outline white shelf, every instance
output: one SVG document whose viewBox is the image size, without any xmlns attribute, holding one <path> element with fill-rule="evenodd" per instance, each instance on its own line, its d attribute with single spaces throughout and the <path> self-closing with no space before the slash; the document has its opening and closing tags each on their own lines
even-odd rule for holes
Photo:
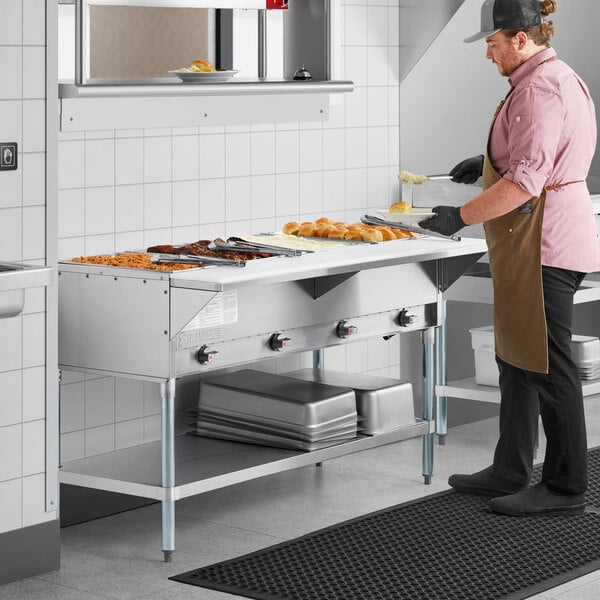
<svg viewBox="0 0 600 600">
<path fill-rule="evenodd" d="M 475 377 L 451 381 L 444 385 L 440 385 L 436 386 L 436 395 L 441 396 L 460 398 L 491 403 L 500 403 L 500 391 L 498 387 L 480 385 L 475 382 Z M 588 396 L 600 393 L 600 379 L 582 381 L 583 395 Z"/>
<path fill-rule="evenodd" d="M 60 130 L 66 131 L 158 128 L 308 121 L 315 122 L 326 120 L 338 94 L 353 91 L 354 83 L 347 81 L 332 82 L 297 82 L 231 83 L 194 85 L 181 83 L 125 85 L 92 85 L 78 86 L 71 84 L 60 84 Z"/>
<path fill-rule="evenodd" d="M 165 488 L 161 487 L 161 446 L 159 441 L 149 443 L 66 463 L 59 469 L 59 481 L 63 483 L 127 494 L 159 500 L 177 500 L 256 478 L 320 462 L 352 453 L 421 436 L 434 431 L 434 422 L 417 420 L 414 424 L 392 431 L 372 436 L 362 436 L 346 442 L 311 452 L 296 451 L 251 444 L 233 442 L 191 435 L 178 435 L 175 439 L 175 488 Z"/>
</svg>

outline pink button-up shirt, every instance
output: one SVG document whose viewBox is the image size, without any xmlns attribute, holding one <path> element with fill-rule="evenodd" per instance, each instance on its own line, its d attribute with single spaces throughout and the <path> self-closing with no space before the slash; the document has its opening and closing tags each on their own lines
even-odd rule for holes
<svg viewBox="0 0 600 600">
<path fill-rule="evenodd" d="M 596 147 L 596 122 L 594 105 L 586 85 L 570 67 L 560 60 L 549 60 L 557 55 L 551 47 L 540 52 L 517 68 L 509 78 L 512 89 L 496 119 L 491 133 L 488 151 L 495 169 L 505 178 L 518 184 L 533 196 L 539 196 L 545 187 L 570 182 L 578 182 L 547 192 L 542 227 L 541 264 L 583 272 L 600 271 L 600 249 L 589 192 L 585 182 Z"/>
</svg>

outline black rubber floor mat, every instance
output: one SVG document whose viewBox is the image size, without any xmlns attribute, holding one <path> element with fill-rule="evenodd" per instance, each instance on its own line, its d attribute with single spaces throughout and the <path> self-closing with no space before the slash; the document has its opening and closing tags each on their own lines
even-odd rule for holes
<svg viewBox="0 0 600 600">
<path fill-rule="evenodd" d="M 447 491 L 372 513 L 253 553 L 174 576 L 172 580 L 261 600 L 521 600 L 600 568 L 600 515 L 594 512 L 593 506 L 600 506 L 600 447 L 589 451 L 590 486 L 587 495 L 588 510 L 584 514 L 573 516 L 508 517 L 487 512 L 489 499 Z M 536 466 L 536 481 L 540 478 L 541 466 Z"/>
</svg>

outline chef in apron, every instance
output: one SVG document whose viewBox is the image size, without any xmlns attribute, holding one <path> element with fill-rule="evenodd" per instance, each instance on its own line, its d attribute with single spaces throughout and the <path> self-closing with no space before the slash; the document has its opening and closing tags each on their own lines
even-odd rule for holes
<svg viewBox="0 0 600 600">
<path fill-rule="evenodd" d="M 433 210 L 437 215 L 420 226 L 449 236 L 468 224 L 484 223 L 494 294 L 494 332 L 501 398 L 498 440 L 491 467 L 469 475 L 451 475 L 449 485 L 461 492 L 492 497 L 490 508 L 495 512 L 518 516 L 555 513 L 566 514 L 581 513 L 585 508 L 584 493 L 587 486 L 587 441 L 581 385 L 570 347 L 574 294 L 586 273 L 600 271 L 600 249 L 591 201 L 585 182 L 595 150 L 596 136 L 595 107 L 585 84 L 570 67 L 560 60 L 548 42 L 555 31 L 547 16 L 558 8 L 555 0 L 485 0 L 481 14 L 481 31 L 464 41 L 486 40 L 488 58 L 495 64 L 501 76 L 507 77 L 511 88 L 494 115 L 485 154 L 461 162 L 450 172 L 456 182 L 471 183 L 483 174 L 483 192 L 461 207 L 437 206 Z M 539 415 L 548 441 L 541 482 L 529 487 Z"/>
</svg>

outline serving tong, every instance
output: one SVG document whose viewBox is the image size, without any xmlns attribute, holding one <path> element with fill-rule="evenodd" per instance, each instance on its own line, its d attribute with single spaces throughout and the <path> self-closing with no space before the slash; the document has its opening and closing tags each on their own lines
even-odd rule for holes
<svg viewBox="0 0 600 600">
<path fill-rule="evenodd" d="M 385 220 L 371 215 L 365 215 L 361 217 L 361 221 L 367 224 L 385 226 L 403 230 L 428 236 L 437 237 L 448 240 L 455 241 L 461 241 L 461 236 L 456 234 L 448 236 L 419 227 Z"/>
<path fill-rule="evenodd" d="M 247 261 L 239 259 L 230 259 L 189 254 L 166 254 L 156 253 L 151 256 L 151 262 L 155 264 L 167 263 L 188 264 L 192 264 L 200 266 L 205 265 L 245 267 Z"/>
<path fill-rule="evenodd" d="M 288 248 L 280 246 L 266 244 L 247 241 L 239 237 L 229 237 L 226 242 L 216 240 L 210 243 L 208 249 L 216 251 L 234 251 L 253 253 L 258 253 L 287 256 L 297 256 L 310 251 L 297 249 Z"/>
</svg>

